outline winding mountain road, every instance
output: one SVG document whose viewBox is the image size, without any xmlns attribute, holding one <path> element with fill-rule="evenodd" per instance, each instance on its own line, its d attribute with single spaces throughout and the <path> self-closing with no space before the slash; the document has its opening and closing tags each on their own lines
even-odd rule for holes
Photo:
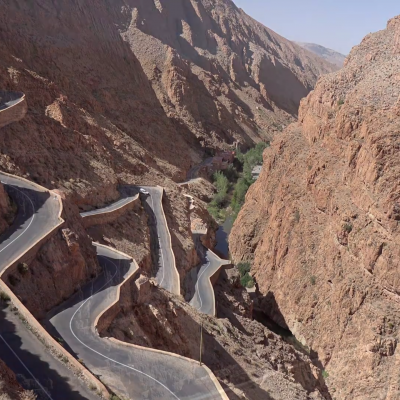
<svg viewBox="0 0 400 400">
<path fill-rule="evenodd" d="M 80 213 L 81 217 L 83 218 L 96 215 L 99 215 L 112 212 L 117 210 L 130 203 L 136 200 L 138 195 L 137 194 L 135 195 L 125 195 L 119 200 L 109 205 L 102 208 L 97 209 L 90 211 Z"/>
<path fill-rule="evenodd" d="M 98 215 L 114 211 L 118 209 L 132 201 L 136 200 L 140 188 L 144 189 L 150 194 L 147 196 L 141 193 L 140 195 L 147 209 L 151 222 L 151 228 L 154 229 L 154 233 L 157 237 L 158 245 L 158 255 L 157 253 L 158 269 L 156 275 L 156 280 L 159 286 L 176 295 L 180 295 L 180 280 L 176 265 L 174 256 L 171 245 L 171 238 L 162 204 L 163 188 L 159 186 L 154 187 L 146 186 L 122 186 L 120 189 L 121 195 L 121 199 L 105 207 L 91 211 L 80 213 L 81 217 L 84 218 L 94 215 Z"/>
<path fill-rule="evenodd" d="M 61 204 L 59 200 L 55 195 L 51 195 L 49 191 L 42 190 L 35 184 L 25 180 L 0 172 L 0 180 L 9 195 L 18 206 L 18 212 L 12 225 L 4 234 L 0 236 L 0 277 L 6 267 L 17 260 L 28 250 L 49 233 L 63 222 L 59 215 L 61 211 Z"/>
<path fill-rule="evenodd" d="M 192 360 L 169 353 L 130 345 L 114 340 L 99 337 L 96 326 L 101 315 L 118 301 L 120 286 L 138 270 L 137 264 L 130 257 L 108 247 L 95 244 L 103 272 L 98 278 L 86 285 L 67 301 L 52 311 L 48 318 L 47 325 L 54 335 L 63 339 L 68 349 L 94 373 L 105 381 L 115 392 L 134 399 L 227 399 L 226 395 L 209 369 Z M 0 311 L 0 356 L 15 372 L 20 382 L 25 388 L 34 389 L 39 399 L 96 399 L 96 395 L 88 390 L 68 368 L 50 355 L 38 338 L 31 333 L 9 307 L 4 306 Z M 24 179 L 0 172 L 0 180 L 18 208 L 13 224 L 0 238 L 0 276 L 11 265 L 63 223 L 61 218 L 62 204 L 57 196 L 35 184 Z M 159 285 L 174 294 L 180 295 L 180 281 L 172 248 L 171 238 L 162 204 L 163 187 L 144 187 L 150 194 L 143 200 L 148 207 L 159 245 L 157 280 Z M 214 296 L 210 279 L 219 262 L 209 251 L 206 257 L 210 262 L 200 273 L 195 296 L 204 306 L 205 312 L 215 311 Z M 113 212 L 137 198 L 139 187 L 124 188 L 122 199 L 109 206 L 80 214 L 83 218 L 93 215 Z M 0 91 L 0 113 L 24 100 L 24 93 Z M 197 173 L 201 166 L 196 166 L 190 174 Z"/>
<path fill-rule="evenodd" d="M 63 338 L 75 356 L 83 360 L 86 366 L 96 375 L 105 381 L 115 392 L 132 399 L 163 399 L 167 400 L 188 399 L 217 399 L 226 398 L 221 388 L 214 383 L 207 370 L 196 362 L 169 354 L 104 338 L 100 338 L 95 327 L 100 315 L 117 301 L 119 294 L 118 287 L 137 271 L 137 265 L 130 257 L 105 246 L 100 246 L 96 244 L 99 261 L 103 268 L 103 274 L 94 281 L 85 286 L 74 296 L 61 306 L 53 311 L 49 317 L 49 321 L 55 333 Z"/>
<path fill-rule="evenodd" d="M 28 330 L 22 321 L 10 309 L 4 305 L 0 309 L 0 357 L 15 373 L 19 382 L 24 388 L 33 390 L 39 399 L 68 400 L 98 399 L 65 365 L 51 355 L 40 340 Z M 16 261 L 39 241 L 64 221 L 59 217 L 61 210 L 61 204 L 57 197 L 47 191 L 28 181 L 0 172 L 0 179 L 9 195 L 18 206 L 18 210 L 13 223 L 0 237 L 0 275 L 4 272 L 7 267 Z"/>
<path fill-rule="evenodd" d="M 148 187 L 144 187 L 150 194 L 145 201 L 151 209 L 159 244 L 159 269 L 156 275 L 156 281 L 161 287 L 176 295 L 180 295 L 180 278 L 176 267 L 175 258 L 172 248 L 171 237 L 162 204 L 163 188 L 159 187 Z"/>
<path fill-rule="evenodd" d="M 224 265 L 228 265 L 232 263 L 227 260 L 223 260 L 210 250 L 201 245 L 201 249 L 197 252 L 202 255 L 202 265 L 198 273 L 194 296 L 190 302 L 190 304 L 199 311 L 205 314 L 215 316 L 216 314 L 215 295 L 213 286 L 211 280 L 212 276 Z"/>
</svg>

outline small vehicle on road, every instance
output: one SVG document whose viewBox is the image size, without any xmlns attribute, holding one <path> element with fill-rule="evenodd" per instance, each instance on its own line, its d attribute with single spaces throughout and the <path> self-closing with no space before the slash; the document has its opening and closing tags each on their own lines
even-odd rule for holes
<svg viewBox="0 0 400 400">
<path fill-rule="evenodd" d="M 150 194 L 148 191 L 143 188 L 140 188 L 139 192 L 144 195 L 149 196 Z"/>
</svg>

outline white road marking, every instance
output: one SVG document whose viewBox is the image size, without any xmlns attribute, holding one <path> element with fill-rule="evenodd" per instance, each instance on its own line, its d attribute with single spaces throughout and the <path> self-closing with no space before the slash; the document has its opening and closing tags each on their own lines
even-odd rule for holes
<svg viewBox="0 0 400 400">
<path fill-rule="evenodd" d="M 48 393 L 40 383 L 29 369 L 23 362 L 20 358 L 9 345 L 2 335 L 0 335 L 0 338 L 18 360 L 25 369 L 38 385 L 41 389 L 47 396 L 50 400 L 53 400 L 49 393 Z"/>
<path fill-rule="evenodd" d="M 26 197 L 27 197 L 31 204 L 32 205 L 33 213 L 32 217 L 29 224 L 26 228 L 18 237 L 13 240 L 6 246 L 2 249 L 1 248 L 0 253 L 3 251 L 13 243 L 17 240 L 28 230 L 32 223 L 34 219 L 35 215 L 35 209 L 33 203 L 30 198 L 26 194 L 19 190 L 14 187 L 14 189 L 15 189 L 21 193 Z"/>
<path fill-rule="evenodd" d="M 155 378 L 131 366 L 124 364 L 106 356 L 87 345 L 80 340 L 75 333 L 72 328 L 72 322 L 75 316 L 78 312 L 92 297 L 103 289 L 107 284 L 113 280 L 117 273 L 118 268 L 115 263 L 108 259 L 115 267 L 115 272 L 111 279 L 109 280 L 96 292 L 84 302 L 81 305 L 74 313 L 70 321 L 70 330 L 74 337 L 84 346 L 93 352 L 99 355 L 108 360 L 127 368 L 139 373 L 151 379 L 162 386 L 178 400 L 180 400 L 169 388 Z M 100 256 L 103 257 L 105 256 Z"/>
</svg>

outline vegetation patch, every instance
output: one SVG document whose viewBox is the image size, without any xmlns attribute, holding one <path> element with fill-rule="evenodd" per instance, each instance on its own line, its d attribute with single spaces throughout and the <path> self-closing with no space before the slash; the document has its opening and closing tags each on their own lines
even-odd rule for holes
<svg viewBox="0 0 400 400">
<path fill-rule="evenodd" d="M 0 299 L 1 301 L 7 303 L 11 301 L 9 300 L 11 300 L 9 295 L 3 291 L 0 291 Z"/>
<path fill-rule="evenodd" d="M 269 148 L 269 143 L 261 142 L 244 154 L 238 149 L 236 155 L 237 159 L 242 167 L 243 171 L 240 176 L 235 185 L 231 202 L 232 213 L 234 218 L 235 219 L 244 203 L 247 192 L 249 188 L 255 181 L 252 176 L 252 171 L 254 167 L 263 163 L 263 152 L 268 146 Z"/>
<path fill-rule="evenodd" d="M 249 188 L 255 181 L 252 177 L 252 170 L 257 165 L 261 165 L 263 161 L 263 150 L 268 147 L 270 143 L 260 142 L 255 147 L 243 154 L 238 148 L 236 152 L 236 157 L 234 165 L 230 165 L 226 170 L 216 172 L 213 176 L 213 182 L 217 191 L 208 207 L 209 213 L 219 222 L 224 221 L 229 213 L 235 220 L 244 203 L 246 194 Z"/>
<path fill-rule="evenodd" d="M 250 275 L 251 265 L 249 262 L 242 262 L 237 264 L 237 267 L 239 271 L 240 275 L 240 281 L 242 286 L 248 288 L 253 288 L 255 283 L 253 277 Z"/>
<path fill-rule="evenodd" d="M 29 268 L 28 264 L 24 263 L 19 263 L 18 266 L 18 270 L 21 275 L 25 275 L 29 270 Z"/>
</svg>

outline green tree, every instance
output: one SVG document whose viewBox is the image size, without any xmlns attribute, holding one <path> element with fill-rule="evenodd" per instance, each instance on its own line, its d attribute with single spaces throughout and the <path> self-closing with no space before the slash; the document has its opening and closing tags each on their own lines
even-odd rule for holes
<svg viewBox="0 0 400 400">
<path fill-rule="evenodd" d="M 227 193 L 229 189 L 229 183 L 228 179 L 224 174 L 224 173 L 220 171 L 216 171 L 218 172 L 215 172 L 213 177 L 214 179 L 214 183 L 217 190 L 217 194 L 219 194 L 222 196 L 226 196 Z"/>
</svg>

